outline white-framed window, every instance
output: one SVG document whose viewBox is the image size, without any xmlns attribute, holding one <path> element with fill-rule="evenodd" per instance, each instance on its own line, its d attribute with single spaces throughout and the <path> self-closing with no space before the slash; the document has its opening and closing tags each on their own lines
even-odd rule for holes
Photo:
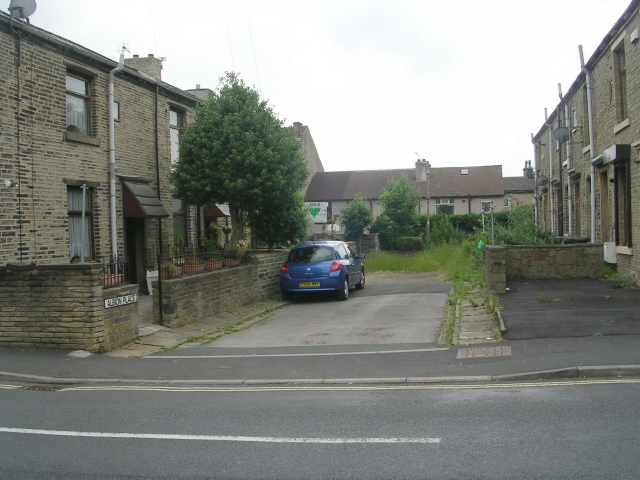
<svg viewBox="0 0 640 480">
<path fill-rule="evenodd" d="M 509 208 L 510 206 L 510 199 L 508 197 L 504 197 L 504 206 L 505 208 Z"/>
<path fill-rule="evenodd" d="M 481 209 L 483 213 L 490 213 L 491 211 L 491 209 L 492 201 L 487 199 L 482 199 L 481 202 Z"/>
<path fill-rule="evenodd" d="M 616 105 L 618 112 L 618 120 L 621 122 L 627 119 L 629 115 L 628 108 L 626 62 L 624 46 L 614 51 L 615 57 L 614 56 L 616 87 L 618 91 L 618 95 L 616 95 Z"/>
<path fill-rule="evenodd" d="M 447 214 L 451 215 L 455 214 L 454 201 L 450 198 L 436 198 L 436 213 Z"/>
<path fill-rule="evenodd" d="M 91 116 L 90 91 L 90 79 L 74 72 L 68 71 L 66 77 L 66 131 L 77 133 L 88 136 L 91 135 L 90 120 Z"/>
<path fill-rule="evenodd" d="M 179 150 L 180 136 L 182 131 L 184 120 L 184 112 L 178 110 L 170 107 L 170 133 L 171 155 L 171 165 L 175 166 L 179 160 Z"/>
<path fill-rule="evenodd" d="M 92 198 L 91 189 L 87 188 L 83 199 L 83 189 L 80 187 L 74 187 L 68 186 L 67 193 L 69 232 L 70 261 L 93 259 L 93 229 L 92 206 Z M 82 222 L 83 212 L 84 210 L 84 228 Z"/>
<path fill-rule="evenodd" d="M 615 165 L 614 169 L 615 221 L 615 235 L 616 245 L 630 247 L 632 246 L 631 237 L 632 224 L 631 213 L 631 202 L 630 171 L 630 161 L 625 162 Z"/>
</svg>

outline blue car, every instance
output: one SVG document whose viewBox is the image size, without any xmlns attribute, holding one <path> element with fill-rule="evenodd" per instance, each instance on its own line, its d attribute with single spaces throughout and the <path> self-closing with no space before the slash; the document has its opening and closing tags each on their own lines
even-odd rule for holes
<svg viewBox="0 0 640 480">
<path fill-rule="evenodd" d="M 350 288 L 363 289 L 365 285 L 365 271 L 362 259 L 366 256 L 356 254 L 347 243 L 339 241 L 315 241 L 300 243 L 291 250 L 286 261 L 281 268 L 281 294 L 283 300 L 287 300 L 295 293 L 320 292 L 335 291 L 341 300 L 348 300 Z"/>
</svg>

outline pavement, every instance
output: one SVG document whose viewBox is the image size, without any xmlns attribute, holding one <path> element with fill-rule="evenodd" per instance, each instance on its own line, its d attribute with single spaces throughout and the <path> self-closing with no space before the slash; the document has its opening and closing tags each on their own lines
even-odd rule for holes
<svg viewBox="0 0 640 480">
<path fill-rule="evenodd" d="M 215 385 L 219 386 L 262 385 L 416 384 L 435 383 L 516 381 L 570 378 L 640 377 L 640 289 L 619 288 L 618 284 L 591 279 L 547 279 L 511 281 L 508 292 L 498 297 L 500 307 L 496 314 L 487 313 L 487 291 L 470 286 L 464 298 L 457 302 L 447 302 L 447 317 L 452 319 L 449 329 L 443 328 L 439 342 L 432 344 L 349 346 L 282 348 L 200 348 L 215 338 L 250 327 L 289 305 L 275 298 L 252 303 L 184 327 L 171 329 L 156 325 L 142 326 L 137 341 L 119 350 L 102 355 L 79 351 L 0 349 L 0 381 L 65 385 L 88 384 L 119 385 Z M 452 345 L 446 345 L 450 329 Z"/>
</svg>

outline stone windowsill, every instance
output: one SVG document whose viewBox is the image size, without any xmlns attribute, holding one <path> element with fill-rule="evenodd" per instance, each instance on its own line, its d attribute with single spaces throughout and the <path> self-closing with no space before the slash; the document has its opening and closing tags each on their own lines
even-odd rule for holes
<svg viewBox="0 0 640 480">
<path fill-rule="evenodd" d="M 65 131 L 65 141 L 71 141 L 96 146 L 100 146 L 101 142 L 99 138 L 92 137 L 80 134 L 75 132 Z"/>
<path fill-rule="evenodd" d="M 633 253 L 632 248 L 631 248 L 624 246 L 616 246 L 616 254 L 627 255 L 633 255 Z"/>
<path fill-rule="evenodd" d="M 619 133 L 621 131 L 626 128 L 630 126 L 630 120 L 628 117 L 627 119 L 621 122 L 614 127 L 613 132 L 615 134 Z"/>
</svg>

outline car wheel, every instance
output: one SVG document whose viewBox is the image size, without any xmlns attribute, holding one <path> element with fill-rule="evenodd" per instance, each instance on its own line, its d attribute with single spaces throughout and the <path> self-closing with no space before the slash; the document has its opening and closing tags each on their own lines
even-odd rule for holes
<svg viewBox="0 0 640 480">
<path fill-rule="evenodd" d="M 349 286 L 348 279 L 345 279 L 345 280 L 342 287 L 340 291 L 338 291 L 338 298 L 343 301 L 348 299 L 349 295 Z"/>
<path fill-rule="evenodd" d="M 359 283 L 357 283 L 355 287 L 359 290 L 364 289 L 365 285 L 365 275 L 364 271 L 361 271 L 360 275 L 360 279 Z"/>
</svg>

